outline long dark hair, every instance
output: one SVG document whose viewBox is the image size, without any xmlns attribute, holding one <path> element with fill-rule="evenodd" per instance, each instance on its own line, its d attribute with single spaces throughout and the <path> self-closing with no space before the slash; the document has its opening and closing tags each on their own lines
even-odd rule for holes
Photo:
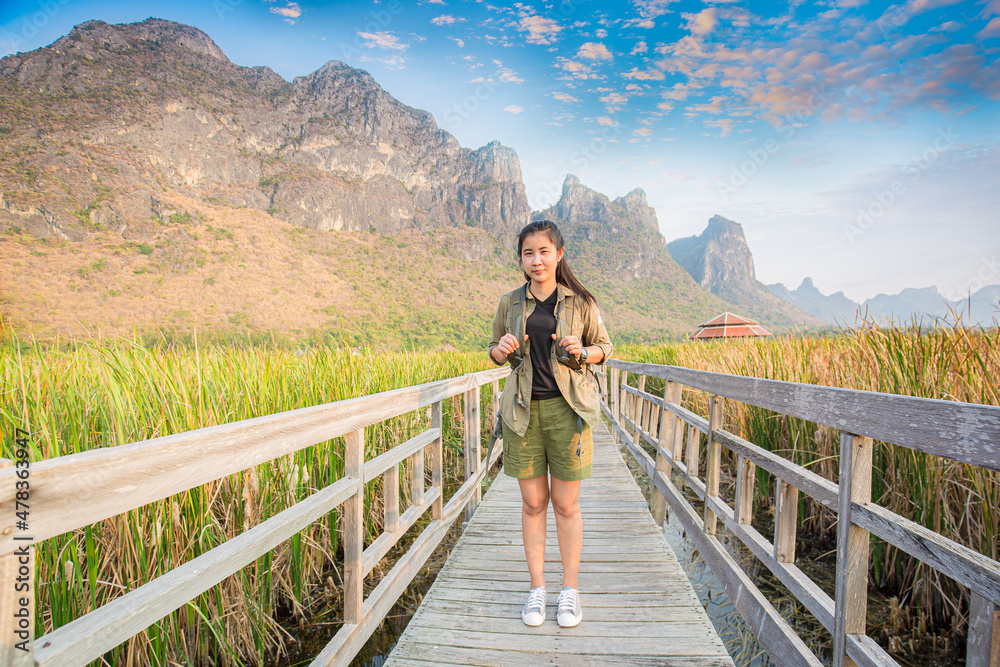
<svg viewBox="0 0 1000 667">
<path fill-rule="evenodd" d="M 517 247 L 518 262 L 520 262 L 523 243 L 528 236 L 539 233 L 544 233 L 555 245 L 558 250 L 564 250 L 564 239 L 558 227 L 554 222 L 548 220 L 534 221 L 527 225 L 519 232 Z M 571 270 L 565 253 L 556 268 L 556 281 L 572 290 L 576 294 L 580 295 L 585 301 L 592 305 L 596 305 L 597 299 L 576 279 Z M 530 281 L 530 277 L 525 271 L 524 275 L 526 280 Z"/>
</svg>

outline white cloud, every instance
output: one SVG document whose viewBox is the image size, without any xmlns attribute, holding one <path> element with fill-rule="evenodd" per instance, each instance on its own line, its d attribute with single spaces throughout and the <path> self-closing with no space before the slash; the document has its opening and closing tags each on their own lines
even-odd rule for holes
<svg viewBox="0 0 1000 667">
<path fill-rule="evenodd" d="M 633 68 L 632 70 L 623 74 L 625 78 L 637 80 L 652 80 L 661 81 L 665 79 L 664 73 L 660 69 L 653 68 L 643 71 Z"/>
<path fill-rule="evenodd" d="M 623 23 L 623 27 L 634 27 L 647 29 L 651 29 L 655 27 L 655 21 L 651 19 L 646 19 L 638 18 L 636 19 L 629 19 Z"/>
<path fill-rule="evenodd" d="M 568 103 L 572 103 L 579 102 L 579 100 L 571 95 L 567 93 L 561 92 L 552 92 L 552 97 L 560 101 Z"/>
<path fill-rule="evenodd" d="M 456 43 L 459 48 L 464 48 L 465 44 L 465 43 L 462 39 L 453 37 L 448 38 L 450 39 Z"/>
<path fill-rule="evenodd" d="M 524 80 L 518 76 L 515 72 L 508 68 L 503 66 L 502 61 L 494 59 L 493 62 L 498 68 L 498 73 L 500 81 L 506 83 L 511 83 L 520 84 L 524 82 Z"/>
<path fill-rule="evenodd" d="M 431 19 L 431 23 L 439 26 L 444 25 L 449 25 L 464 21 L 464 18 L 456 18 L 451 15 L 442 15 Z"/>
<path fill-rule="evenodd" d="M 570 78 L 579 79 L 597 78 L 590 67 L 581 63 L 561 57 L 557 57 L 557 66 L 569 75 Z"/>
<path fill-rule="evenodd" d="M 608 110 L 612 112 L 620 109 L 623 105 L 627 103 L 628 99 L 627 97 L 616 92 L 613 92 L 600 98 L 600 101 L 605 103 Z"/>
<path fill-rule="evenodd" d="M 630 53 L 633 55 L 642 54 L 646 53 L 648 50 L 647 42 L 643 41 L 639 41 L 633 48 Z"/>
<path fill-rule="evenodd" d="M 994 17 L 983 29 L 976 33 L 976 37 L 979 39 L 991 38 L 1000 36 L 1000 17 Z"/>
<path fill-rule="evenodd" d="M 607 37 L 608 33 L 608 31 L 602 28 L 603 29 L 597 29 L 595 32 L 595 36 L 600 39 Z"/>
<path fill-rule="evenodd" d="M 274 7 L 270 8 L 270 12 L 281 16 L 285 18 L 287 23 L 294 24 L 298 18 L 302 15 L 302 11 L 299 5 L 294 2 L 288 2 L 285 7 Z"/>
<path fill-rule="evenodd" d="M 527 40 L 529 43 L 546 45 L 554 42 L 562 28 L 561 26 L 552 19 L 535 15 L 523 17 L 517 25 L 520 30 L 528 33 Z"/>
<path fill-rule="evenodd" d="M 516 105 L 511 105 L 504 107 L 504 111 L 514 114 L 519 114 L 524 111 L 523 107 Z"/>
<path fill-rule="evenodd" d="M 610 127 L 614 127 L 619 124 L 613 119 L 607 116 L 601 116 L 597 118 L 598 124 L 604 126 Z"/>
<path fill-rule="evenodd" d="M 645 18 L 652 19 L 670 12 L 668 6 L 678 0 L 635 0 L 634 4 L 638 10 L 640 15 Z"/>
<path fill-rule="evenodd" d="M 709 7 L 696 14 L 683 13 L 682 16 L 688 20 L 687 28 L 695 35 L 706 35 L 710 33 L 718 23 L 717 11 L 715 7 Z"/>
<path fill-rule="evenodd" d="M 719 137 L 722 138 L 729 136 L 733 130 L 734 120 L 727 118 L 723 118 L 721 119 L 710 119 L 705 121 L 705 125 L 709 127 L 714 127 L 720 131 Z"/>
<path fill-rule="evenodd" d="M 577 57 L 593 61 L 602 60 L 611 60 L 613 56 L 606 46 L 600 43 L 588 42 L 581 46 L 578 52 Z"/>
<path fill-rule="evenodd" d="M 381 31 L 376 33 L 370 33 L 362 32 L 358 33 L 361 38 L 365 40 L 365 46 L 369 48 L 377 48 L 403 51 L 410 45 L 399 42 L 398 38 L 390 33 L 385 31 Z"/>
</svg>

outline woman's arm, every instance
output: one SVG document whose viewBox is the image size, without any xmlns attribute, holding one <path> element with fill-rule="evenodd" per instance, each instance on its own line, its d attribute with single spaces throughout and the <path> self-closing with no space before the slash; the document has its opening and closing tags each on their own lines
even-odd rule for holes
<svg viewBox="0 0 1000 667">
<path fill-rule="evenodd" d="M 513 349 L 506 349 L 510 347 L 509 341 L 503 340 L 507 334 L 506 329 L 506 322 L 507 312 L 509 308 L 509 298 L 502 297 L 498 305 L 497 311 L 493 323 L 491 340 L 488 346 L 488 351 L 490 358 L 495 364 L 502 365 L 507 362 L 508 353 Z M 516 339 L 512 336 L 509 337 L 516 343 Z"/>
<path fill-rule="evenodd" d="M 587 363 L 596 364 L 604 362 L 612 356 L 613 347 L 598 308 L 596 304 L 588 304 L 585 314 L 584 321 L 583 339 L 591 344 L 587 346 L 588 356 Z"/>
</svg>

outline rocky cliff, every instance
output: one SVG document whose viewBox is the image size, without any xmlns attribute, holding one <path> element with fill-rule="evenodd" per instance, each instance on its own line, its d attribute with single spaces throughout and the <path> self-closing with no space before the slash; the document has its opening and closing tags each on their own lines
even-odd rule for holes
<svg viewBox="0 0 1000 667">
<path fill-rule="evenodd" d="M 654 276 L 663 277 L 665 269 L 669 274 L 677 266 L 665 251 L 666 242 L 660 233 L 655 210 L 647 204 L 645 191 L 638 188 L 626 195 L 612 201 L 609 197 L 583 185 L 575 175 L 566 175 L 559 201 L 548 209 L 531 213 L 534 220 L 550 219 L 558 222 L 568 240 L 579 240 L 581 251 L 597 246 L 604 268 L 613 272 L 625 281 Z"/>
<path fill-rule="evenodd" d="M 459 225 L 479 226 L 507 243 L 530 216 L 516 152 L 495 142 L 477 150 L 465 149 L 426 112 L 406 106 L 384 91 L 369 74 L 333 60 L 313 73 L 288 82 L 266 67 L 243 67 L 232 64 L 213 41 L 198 29 L 155 18 L 134 24 L 110 25 L 96 20 L 81 24 L 49 47 L 0 59 L 0 132 L 3 136 L 0 177 L 0 226 L 17 226 L 20 221 L 33 233 L 77 240 L 103 229 L 134 239 L 149 237 L 159 222 L 155 197 L 166 188 L 209 201 L 259 209 L 298 225 L 319 229 L 389 232 Z"/>
<path fill-rule="evenodd" d="M 588 287 L 594 286 L 608 298 L 600 304 L 608 313 L 608 319 L 617 323 L 629 322 L 630 328 L 669 332 L 670 337 L 689 335 L 701 323 L 723 312 L 738 310 L 736 306 L 697 284 L 669 253 L 654 210 L 648 205 L 644 191 L 639 188 L 614 200 L 582 184 L 576 176 L 568 175 L 565 180 L 560 200 L 547 210 L 532 212 L 532 219 L 550 219 L 557 222 L 564 234 L 573 270 Z M 769 311 L 743 309 L 777 331 L 789 328 L 790 318 L 774 319 Z"/>
<path fill-rule="evenodd" d="M 736 305 L 738 314 L 754 316 L 762 322 L 785 327 L 793 325 L 823 326 L 824 322 L 818 317 L 801 310 L 771 293 L 768 288 L 756 279 L 752 255 L 740 224 L 718 215 L 711 218 L 707 227 L 701 235 L 671 241 L 667 246 L 669 253 L 697 283 L 719 297 Z"/>
</svg>

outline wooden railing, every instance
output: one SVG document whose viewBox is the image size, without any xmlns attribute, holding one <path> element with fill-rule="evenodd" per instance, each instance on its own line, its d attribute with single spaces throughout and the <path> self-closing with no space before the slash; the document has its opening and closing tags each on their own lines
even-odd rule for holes
<svg viewBox="0 0 1000 667">
<path fill-rule="evenodd" d="M 31 539 L 23 542 L 14 526 L 17 472 L 10 466 L 0 472 L 0 665 L 43 665 L 57 667 L 87 664 L 208 590 L 338 507 L 343 507 L 343 625 L 312 665 L 348 665 L 465 508 L 470 516 L 478 503 L 483 477 L 499 455 L 499 447 L 489 462 L 480 461 L 480 386 L 492 382 L 495 406 L 499 381 L 510 369 L 498 368 L 446 380 L 33 463 L 30 474 Z M 342 435 L 346 440 L 344 477 L 232 539 L 74 621 L 30 642 L 34 654 L 14 647 L 19 620 L 14 611 L 27 607 L 27 629 L 34 625 L 33 544 L 91 524 Z M 465 408 L 465 482 L 444 504 L 443 489 L 442 401 L 463 393 Z M 427 406 L 431 409 L 431 428 L 369 461 L 364 461 L 364 428 Z M 432 520 L 366 599 L 363 595 L 363 579 L 429 508 Z M 364 549 L 363 512 L 366 483 L 384 474 L 385 514 L 382 534 Z M 399 464 L 407 459 L 411 472 L 410 507 L 399 516 Z M 430 450 L 431 488 L 424 489 L 424 450 Z M 22 574 L 29 579 L 22 592 L 14 583 Z"/>
<path fill-rule="evenodd" d="M 967 667 L 1000 667 L 1000 563 L 872 502 L 871 493 L 873 439 L 996 471 L 1000 469 L 1000 407 L 910 397 L 720 374 L 677 367 L 609 360 L 607 373 L 600 378 L 607 401 L 603 408 L 616 435 L 652 480 L 651 511 L 662 526 L 667 503 L 770 656 L 780 665 L 822 665 L 753 583 L 716 537 L 720 522 L 761 561 L 834 637 L 833 665 L 877 666 L 898 664 L 866 633 L 870 534 L 874 535 L 965 586 L 971 593 Z M 733 400 L 841 430 L 839 485 L 724 429 L 723 401 Z M 837 553 L 835 600 L 794 564 L 799 492 L 838 514 Z M 751 526 L 757 466 L 776 477 L 773 543 Z M 719 497 L 722 448 L 732 451 L 736 460 L 736 488 L 732 508 Z M 709 414 L 705 418 L 682 407 L 681 399 L 684 388 L 709 394 Z M 673 482 L 673 474 L 705 504 L 701 517 Z M 666 380 L 663 397 L 644 391 L 646 376 Z M 702 434 L 707 438 L 706 478 L 699 478 Z M 653 458 L 642 445 L 649 445 L 657 455 Z M 637 378 L 633 385 L 626 382 L 629 373 Z"/>
</svg>

